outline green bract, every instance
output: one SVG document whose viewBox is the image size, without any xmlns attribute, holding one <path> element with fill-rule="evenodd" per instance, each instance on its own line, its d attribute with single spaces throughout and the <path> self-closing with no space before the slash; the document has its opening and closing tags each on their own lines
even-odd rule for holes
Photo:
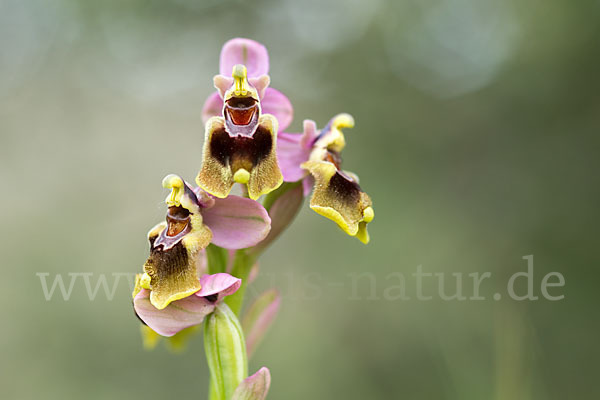
<svg viewBox="0 0 600 400">
<path fill-rule="evenodd" d="M 241 326 L 236 316 L 226 304 L 222 303 L 217 306 L 212 314 L 206 318 L 204 329 L 204 341 L 207 360 L 211 375 L 211 381 L 210 400 L 230 400 L 239 384 L 247 377 L 248 372 L 245 340 Z"/>
</svg>

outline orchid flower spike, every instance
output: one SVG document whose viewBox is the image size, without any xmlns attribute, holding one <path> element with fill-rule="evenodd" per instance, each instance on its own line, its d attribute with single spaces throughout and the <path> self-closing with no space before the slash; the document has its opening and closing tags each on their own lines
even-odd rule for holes
<svg viewBox="0 0 600 400">
<path fill-rule="evenodd" d="M 374 212 L 371 199 L 360 187 L 358 183 L 358 177 L 352 173 L 341 169 L 341 153 L 346 143 L 342 129 L 354 127 L 354 119 L 348 114 L 339 114 L 330 120 L 326 127 L 318 132 L 315 122 L 310 120 L 304 120 L 304 134 L 279 133 L 277 153 L 284 177 L 285 182 L 294 182 L 302 179 L 305 189 L 305 196 L 309 193 L 311 184 L 314 182 L 313 194 L 309 206 L 316 212 L 336 222 L 341 229 L 349 235 L 357 238 L 364 243 L 369 243 L 369 237 L 366 225 L 374 219 Z"/>
<path fill-rule="evenodd" d="M 137 275 L 132 295 L 134 311 L 143 324 L 141 330 L 145 347 L 153 348 L 163 335 L 174 349 L 181 349 L 187 337 L 198 331 L 198 325 L 203 323 L 204 348 L 210 372 L 209 398 L 215 400 L 265 400 L 271 381 L 270 371 L 264 367 L 248 378 L 248 356 L 254 352 L 273 322 L 281 304 L 281 297 L 276 290 L 265 291 L 247 310 L 241 323 L 239 317 L 246 287 L 257 273 L 256 262 L 259 256 L 292 222 L 312 189 L 310 207 L 316 212 L 332 220 L 348 234 L 368 244 L 367 224 L 375 218 L 371 199 L 359 186 L 357 176 L 341 168 L 341 153 L 346 144 L 342 129 L 354 127 L 354 119 L 348 114 L 337 114 L 323 129 L 318 130 L 315 121 L 305 120 L 303 134 L 284 133 L 293 118 L 292 104 L 284 94 L 270 87 L 268 52 L 262 44 L 249 39 L 235 38 L 224 44 L 220 55 L 219 72 L 213 79 L 216 90 L 205 102 L 202 113 L 205 126 L 202 164 L 195 180 L 196 188 L 172 173 L 163 179 L 163 188 L 170 190 L 166 199 L 166 220 L 155 225 L 148 233 L 150 255 Z M 246 186 L 246 197 L 230 195 L 235 182 Z M 263 195 L 262 204 L 255 201 Z"/>
<path fill-rule="evenodd" d="M 150 244 L 150 255 L 144 266 L 144 273 L 140 278 L 140 287 L 150 290 L 149 296 L 151 304 L 157 309 L 161 310 L 167 307 L 171 302 L 185 298 L 201 290 L 202 286 L 198 279 L 203 251 L 211 242 L 228 249 L 239 249 L 255 245 L 264 239 L 270 230 L 270 219 L 265 209 L 258 203 L 252 200 L 236 196 L 231 196 L 225 199 L 215 199 L 200 189 L 193 189 L 177 175 L 168 175 L 163 181 L 163 186 L 171 191 L 165 201 L 168 207 L 166 221 L 158 224 L 150 230 L 148 237 Z"/>
</svg>

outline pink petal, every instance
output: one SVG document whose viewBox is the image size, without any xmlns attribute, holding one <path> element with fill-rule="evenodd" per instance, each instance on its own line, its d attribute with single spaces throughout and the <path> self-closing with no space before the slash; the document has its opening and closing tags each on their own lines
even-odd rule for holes
<svg viewBox="0 0 600 400">
<path fill-rule="evenodd" d="M 242 381 L 235 391 L 231 399 L 232 400 L 264 400 L 268 393 L 271 381 L 270 371 L 266 367 L 262 367 L 258 372 Z"/>
<path fill-rule="evenodd" d="M 234 277 L 226 273 L 216 273 L 218 274 L 204 275 L 200 278 L 201 290 L 195 293 L 196 296 L 205 297 L 217 294 L 218 296 L 217 302 L 223 297 L 233 294 L 240 288 L 242 282 L 241 279 Z"/>
<path fill-rule="evenodd" d="M 280 306 L 281 299 L 278 290 L 272 289 L 260 295 L 255 301 L 246 313 L 242 324 L 246 337 L 246 346 L 248 355 L 251 356 L 256 349 L 258 345 L 265 335 L 275 318 Z"/>
<path fill-rule="evenodd" d="M 264 239 L 270 231 L 271 220 L 267 212 L 261 204 L 253 200 L 231 195 L 223 199 L 216 198 L 214 206 L 202 211 L 204 223 L 211 229 L 213 236 L 212 243 L 218 246 L 228 249 L 240 249 L 250 247 L 255 245 Z"/>
<path fill-rule="evenodd" d="M 221 116 L 223 111 L 223 101 L 221 97 L 218 92 L 215 92 L 209 96 L 206 100 L 203 106 L 202 111 L 202 117 L 203 123 L 207 123 L 208 119 L 214 116 Z"/>
<path fill-rule="evenodd" d="M 217 75 L 213 77 L 213 80 L 214 86 L 217 90 L 217 92 L 221 98 L 224 98 L 226 93 L 232 86 L 234 82 L 233 78 L 230 76 L 221 75 Z"/>
<path fill-rule="evenodd" d="M 245 65 L 247 69 L 248 77 L 257 77 L 261 75 L 268 74 L 269 68 L 269 59 L 267 50 L 265 46 L 251 39 L 239 38 L 234 38 L 225 43 L 221 51 L 220 58 L 220 75 L 231 76 L 234 65 L 239 64 Z"/>
<path fill-rule="evenodd" d="M 283 133 L 279 133 L 277 140 L 277 154 L 278 162 L 284 178 L 284 181 L 289 182 L 295 182 L 303 178 L 308 173 L 299 166 L 310 158 L 310 149 L 307 149 L 301 146 L 302 134 Z"/>
<path fill-rule="evenodd" d="M 149 290 L 143 289 L 134 298 L 134 307 L 135 311 L 142 321 L 148 325 L 153 330 L 163 336 L 169 337 L 185 328 L 199 324 L 204 320 L 204 318 L 214 310 L 215 305 L 204 298 L 196 296 L 189 296 L 183 299 L 172 302 L 164 310 L 159 310 L 152 305 L 149 298 L 150 294 Z"/>
<path fill-rule="evenodd" d="M 313 142 L 318 138 L 319 132 L 317 129 L 315 121 L 307 119 L 303 121 L 303 131 L 302 138 L 300 142 L 301 146 L 307 148 L 313 148 Z"/>
<path fill-rule="evenodd" d="M 262 100 L 264 98 L 266 90 L 270 83 L 270 77 L 267 75 L 261 75 L 261 76 L 254 78 L 248 78 L 249 83 L 257 90 L 260 99 Z"/>
<path fill-rule="evenodd" d="M 279 125 L 279 132 L 284 131 L 290 124 L 293 118 L 293 108 L 290 101 L 284 94 L 277 90 L 272 88 L 267 88 L 264 96 L 261 101 L 261 109 L 262 113 L 271 114 L 277 118 Z"/>
<path fill-rule="evenodd" d="M 209 208 L 213 206 L 215 201 L 213 196 L 208 193 L 199 187 L 196 187 L 192 189 L 192 190 L 196 196 L 199 205 L 203 208 Z M 188 186 L 192 187 L 192 186 L 188 184 Z"/>
</svg>

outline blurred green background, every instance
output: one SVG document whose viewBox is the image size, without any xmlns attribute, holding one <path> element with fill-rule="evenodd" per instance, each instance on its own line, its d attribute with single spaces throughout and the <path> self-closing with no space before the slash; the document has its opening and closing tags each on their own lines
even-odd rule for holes
<svg viewBox="0 0 600 400">
<path fill-rule="evenodd" d="M 1 198 L 2 310 L 0 381 L 3 399 L 205 398 L 208 375 L 200 336 L 192 339 L 186 354 L 172 354 L 162 345 L 151 353 L 143 350 L 127 284 L 121 281 L 111 302 L 101 293 L 91 302 L 80 279 L 67 302 L 57 293 L 46 302 L 37 273 L 62 274 L 81 272 L 102 273 L 138 273 L 147 255 L 146 231 L 164 217 L 162 178 L 173 171 L 192 181 L 199 169 L 203 132 L 200 110 L 217 71 L 220 46 L 234 36 L 250 37 L 264 43 L 270 51 L 272 86 L 286 93 L 296 107 L 291 132 L 300 131 L 303 118 L 312 118 L 322 127 L 335 113 L 350 112 L 357 125 L 346 133 L 345 168 L 360 174 L 362 187 L 373 197 L 377 217 L 370 227 L 372 242 L 367 247 L 341 233 L 333 224 L 304 207 L 295 224 L 261 259 L 261 274 L 249 294 L 277 285 L 284 298 L 279 318 L 251 362 L 251 372 L 268 365 L 274 378 L 269 399 L 599 399 L 598 290 L 598 165 L 600 114 L 600 1 L 477 0 L 193 1 L 37 1 L 1 0 L 0 7 L 0 172 L 3 189 Z M 427 273 L 493 273 L 481 286 L 485 301 L 417 301 L 411 275 L 420 264 Z M 493 301 L 492 293 L 505 293 L 509 276 L 526 268 L 523 256 L 534 254 L 536 296 L 545 273 L 562 272 L 567 284 L 550 292 L 565 297 L 562 301 Z M 389 278 L 394 272 L 406 275 L 408 301 L 384 299 L 384 290 L 397 283 Z M 436 294 L 437 280 L 425 284 L 426 294 Z M 356 273 L 370 272 L 369 278 L 353 280 Z"/>
</svg>

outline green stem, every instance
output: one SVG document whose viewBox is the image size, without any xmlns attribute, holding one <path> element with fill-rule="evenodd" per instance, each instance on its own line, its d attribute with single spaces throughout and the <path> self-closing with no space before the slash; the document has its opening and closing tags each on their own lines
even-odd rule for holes
<svg viewBox="0 0 600 400">
<path fill-rule="evenodd" d="M 209 384 L 209 400 L 220 400 L 218 395 L 215 389 L 215 385 L 211 377 Z"/>
<path fill-rule="evenodd" d="M 219 273 L 226 272 L 226 269 L 228 261 L 228 254 L 226 249 L 217 246 L 213 244 L 208 244 L 210 245 L 206 248 L 206 252 L 208 263 L 208 270 L 209 274 L 214 274 Z"/>
<path fill-rule="evenodd" d="M 241 279 L 242 283 L 240 289 L 234 294 L 227 297 L 225 301 L 234 313 L 239 316 L 242 308 L 245 291 L 248 284 L 248 278 L 252 267 L 255 261 L 255 257 L 247 254 L 246 250 L 238 250 L 235 254 L 231 275 Z"/>
<path fill-rule="evenodd" d="M 253 248 L 238 250 L 235 254 L 231 275 L 236 277 L 242 279 L 242 284 L 239 290 L 234 294 L 226 298 L 225 301 L 234 313 L 239 317 L 242 308 L 245 291 L 248 284 L 248 278 L 253 265 L 262 251 L 274 238 L 280 234 L 287 224 L 283 227 L 281 227 L 274 232 L 274 237 L 267 238 L 266 244 L 259 244 Z M 284 183 L 276 190 L 266 195 L 263 201 L 263 206 L 268 212 L 279 198 L 288 192 L 300 186 L 300 182 Z M 297 212 L 295 209 L 291 219 L 286 222 L 290 223 Z M 303 203 L 300 201 L 297 208 Z"/>
</svg>

